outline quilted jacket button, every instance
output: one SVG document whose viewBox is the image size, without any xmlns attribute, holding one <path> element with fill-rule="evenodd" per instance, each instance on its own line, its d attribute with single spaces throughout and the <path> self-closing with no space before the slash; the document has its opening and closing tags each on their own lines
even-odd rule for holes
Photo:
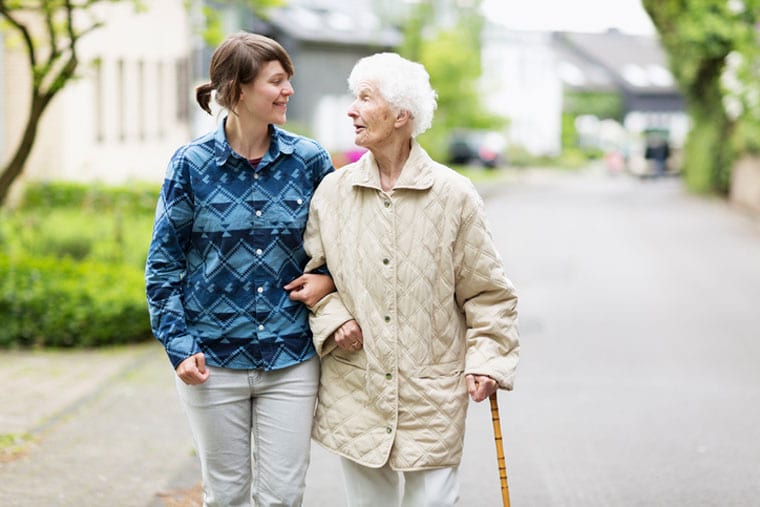
<svg viewBox="0 0 760 507">
<path fill-rule="evenodd" d="M 383 262 L 384 265 L 388 265 L 390 262 L 391 261 L 387 258 L 384 258 L 382 262 Z"/>
<path fill-rule="evenodd" d="M 384 203 L 384 205 L 386 208 L 390 207 L 391 203 L 391 202 L 386 200 Z"/>
<path fill-rule="evenodd" d="M 392 379 L 392 374 L 390 373 L 386 373 L 385 378 L 389 380 Z"/>
<path fill-rule="evenodd" d="M 391 318 L 391 317 L 386 315 L 384 318 L 385 322 L 390 322 Z"/>
<path fill-rule="evenodd" d="M 386 427 L 386 432 L 390 434 L 392 432 L 392 428 L 390 427 Z"/>
</svg>

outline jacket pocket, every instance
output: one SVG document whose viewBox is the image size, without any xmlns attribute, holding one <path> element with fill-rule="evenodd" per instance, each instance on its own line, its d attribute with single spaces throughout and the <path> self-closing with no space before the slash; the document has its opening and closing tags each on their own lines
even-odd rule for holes
<svg viewBox="0 0 760 507">
<path fill-rule="evenodd" d="M 361 351 L 352 352 L 346 351 L 338 347 L 336 347 L 330 355 L 335 361 L 343 365 L 366 370 L 367 366 L 366 354 Z"/>
<path fill-rule="evenodd" d="M 450 362 L 440 363 L 421 366 L 416 373 L 416 377 L 422 379 L 433 379 L 443 377 L 457 377 L 462 375 L 464 370 L 464 366 L 462 361 L 452 361 Z"/>
</svg>

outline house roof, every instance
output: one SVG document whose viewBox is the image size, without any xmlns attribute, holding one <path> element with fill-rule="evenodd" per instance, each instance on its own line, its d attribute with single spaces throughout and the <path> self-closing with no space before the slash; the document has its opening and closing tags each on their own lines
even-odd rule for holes
<svg viewBox="0 0 760 507">
<path fill-rule="evenodd" d="M 605 67 L 587 58 L 563 44 L 554 44 L 557 72 L 564 85 L 570 90 L 595 91 L 617 91 L 619 87 L 617 86 L 613 77 Z"/>
<path fill-rule="evenodd" d="M 611 30 L 605 33 L 589 33 L 555 32 L 553 39 L 558 52 L 558 60 L 580 68 L 587 81 L 585 89 L 592 88 L 593 76 L 595 72 L 605 72 L 610 84 L 628 92 L 637 94 L 646 93 L 677 93 L 676 84 L 667 66 L 666 57 L 656 37 L 626 34 L 616 30 Z M 598 86 L 603 86 L 601 77 Z"/>
<path fill-rule="evenodd" d="M 368 45 L 388 47 L 395 47 L 401 44 L 402 35 L 396 28 L 386 25 L 373 13 L 370 2 L 363 0 L 355 0 L 351 2 L 342 2 L 335 0 L 290 0 L 287 5 L 270 11 L 268 22 L 288 36 L 301 41 L 355 45 Z"/>
</svg>

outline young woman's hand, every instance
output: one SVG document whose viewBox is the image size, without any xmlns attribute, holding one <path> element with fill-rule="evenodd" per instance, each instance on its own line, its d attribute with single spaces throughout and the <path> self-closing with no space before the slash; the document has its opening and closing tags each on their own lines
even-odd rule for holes
<svg viewBox="0 0 760 507">
<path fill-rule="evenodd" d="M 327 275 L 305 273 L 283 287 L 289 294 L 289 298 L 294 301 L 298 301 L 304 303 L 307 307 L 311 307 L 328 294 L 336 290 L 336 288 L 331 277 Z"/>
<path fill-rule="evenodd" d="M 191 385 L 196 385 L 204 383 L 208 378 L 210 373 L 205 363 L 205 357 L 203 353 L 199 352 L 181 362 L 176 369 L 177 376 L 186 384 Z"/>
</svg>

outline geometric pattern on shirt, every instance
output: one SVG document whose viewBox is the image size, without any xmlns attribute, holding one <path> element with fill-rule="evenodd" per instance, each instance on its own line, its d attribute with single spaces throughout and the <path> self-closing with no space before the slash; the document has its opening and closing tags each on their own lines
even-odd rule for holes
<svg viewBox="0 0 760 507">
<path fill-rule="evenodd" d="M 234 153 L 227 142 L 223 123 L 219 128 L 179 149 L 172 157 L 158 203 L 153 235 L 146 265 L 146 288 L 153 332 L 164 345 L 174 366 L 193 353 L 203 351 L 209 364 L 234 368 L 278 369 L 303 361 L 314 354 L 306 307 L 290 300 L 282 287 L 303 272 L 306 261 L 302 241 L 310 200 L 321 179 L 333 169 L 328 153 L 314 141 L 271 126 L 271 146 L 255 170 L 248 161 Z"/>
</svg>

